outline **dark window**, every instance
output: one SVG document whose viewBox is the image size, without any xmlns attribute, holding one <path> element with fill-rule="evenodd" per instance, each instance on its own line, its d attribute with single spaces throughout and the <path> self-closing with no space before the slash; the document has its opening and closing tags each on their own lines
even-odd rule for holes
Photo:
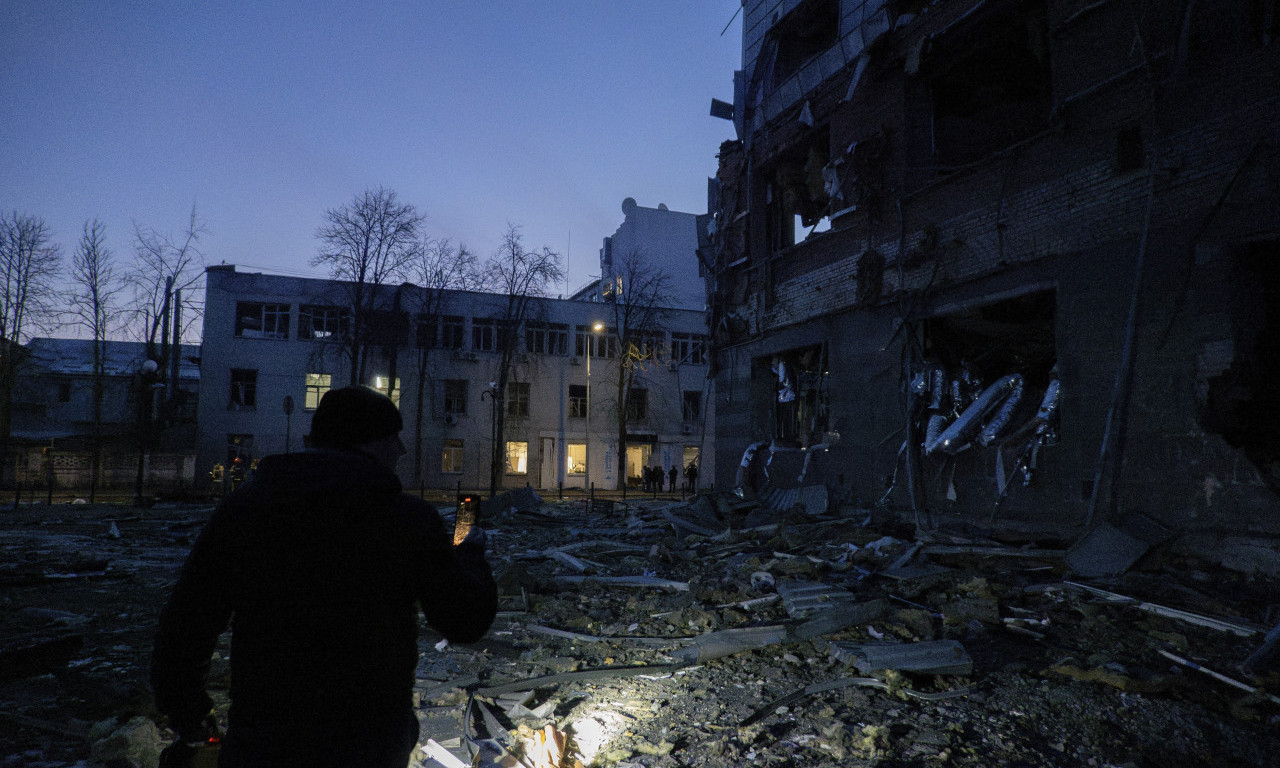
<svg viewBox="0 0 1280 768">
<path fill-rule="evenodd" d="M 442 447 L 441 474 L 460 474 L 463 470 L 463 441 L 459 439 L 445 439 Z"/>
<path fill-rule="evenodd" d="M 467 413 L 467 389 L 468 381 L 461 379 L 450 379 L 445 381 L 443 406 L 445 413 L 462 414 Z"/>
<path fill-rule="evenodd" d="M 299 339 L 323 339 L 340 338 L 348 333 L 349 313 L 345 308 L 336 306 L 302 305 L 300 308 Z"/>
<path fill-rule="evenodd" d="M 575 355 L 584 358 L 590 345 L 592 357 L 613 358 L 617 356 L 618 346 L 616 337 L 612 328 L 606 328 L 594 333 L 588 326 L 578 325 L 575 330 Z"/>
<path fill-rule="evenodd" d="M 633 387 L 628 392 L 626 412 L 626 418 L 629 420 L 644 420 L 648 415 L 648 389 Z"/>
<path fill-rule="evenodd" d="M 797 72 L 812 59 L 837 43 L 839 30 L 839 0 L 809 0 L 790 13 L 771 29 L 769 34 L 776 43 L 776 53 L 773 68 L 772 79 L 775 86 L 779 85 Z"/>
<path fill-rule="evenodd" d="M 58 393 L 57 397 L 59 402 L 65 403 L 71 401 L 72 386 L 71 382 L 67 381 L 58 382 Z"/>
<path fill-rule="evenodd" d="M 1050 67 L 1044 8 L 1037 4 L 1028 9 L 976 21 L 973 30 L 957 30 L 935 42 L 928 64 L 933 112 L 933 144 L 936 161 L 944 170 L 976 161 L 1047 128 L 1052 106 Z"/>
<path fill-rule="evenodd" d="M 462 349 L 464 345 L 464 318 L 460 316 L 442 316 L 441 319 L 439 344 L 442 349 Z"/>
<path fill-rule="evenodd" d="M 242 302 L 237 302 L 235 332 L 235 337 L 252 338 L 289 339 L 289 317 L 290 305 L 286 304 Z"/>
<path fill-rule="evenodd" d="M 569 385 L 569 416 L 573 418 L 585 418 L 587 411 L 587 387 L 584 385 Z"/>
<path fill-rule="evenodd" d="M 672 361 L 680 363 L 705 364 L 706 358 L 707 337 L 702 335 L 694 334 L 672 333 Z"/>
<path fill-rule="evenodd" d="M 497 321 L 493 319 L 472 319 L 472 349 L 476 351 L 495 351 L 497 343 Z"/>
<path fill-rule="evenodd" d="M 701 392 L 696 390 L 684 391 L 682 394 L 682 420 L 687 423 L 693 423 L 698 421 L 701 416 L 701 407 L 702 403 Z"/>
<path fill-rule="evenodd" d="M 251 410 L 256 408 L 256 382 L 258 371 L 251 369 L 240 369 L 232 368 L 231 373 L 231 380 L 229 408 L 233 410 Z"/>
<path fill-rule="evenodd" d="M 513 382 L 508 385 L 507 412 L 510 417 L 528 417 L 530 413 L 530 384 L 526 382 Z"/>
<path fill-rule="evenodd" d="M 528 352 L 536 354 L 557 355 L 568 355 L 568 325 L 558 324 L 528 323 L 526 327 L 526 347 Z"/>
</svg>

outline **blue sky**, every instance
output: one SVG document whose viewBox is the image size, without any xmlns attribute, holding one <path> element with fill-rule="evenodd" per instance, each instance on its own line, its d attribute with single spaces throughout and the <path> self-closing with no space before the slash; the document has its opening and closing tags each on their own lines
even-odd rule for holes
<svg viewBox="0 0 1280 768">
<path fill-rule="evenodd" d="M 325 209 L 340 206 L 365 188 L 388 187 L 425 214 L 429 234 L 465 243 L 482 257 L 493 253 L 509 223 L 520 225 L 527 246 L 566 253 L 572 289 L 595 273 L 600 242 L 622 223 L 621 200 L 691 212 L 706 212 L 706 178 L 714 175 L 719 142 L 733 137 L 732 123 L 708 116 L 711 98 L 732 101 L 732 73 L 740 64 L 741 28 L 737 0 L 652 0 L 643 3 L 565 2 L 166 2 L 0 0 L 0 209 L 42 216 L 69 255 L 87 219 L 106 223 L 108 244 L 121 259 L 130 257 L 133 221 L 177 236 L 194 204 L 209 232 L 201 243 L 206 261 L 321 275 L 309 265 Z"/>
</svg>

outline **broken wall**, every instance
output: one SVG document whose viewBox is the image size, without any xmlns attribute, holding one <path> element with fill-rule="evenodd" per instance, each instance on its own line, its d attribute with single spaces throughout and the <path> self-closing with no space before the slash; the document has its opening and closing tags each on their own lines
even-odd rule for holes
<svg viewBox="0 0 1280 768">
<path fill-rule="evenodd" d="M 1280 231 L 1276 190 L 1277 50 L 1232 21 L 1203 31 L 1185 29 L 1180 7 L 1171 3 L 1150 8 L 1135 27 L 1131 3 L 990 4 L 938 1 L 918 16 L 897 15 L 862 67 L 849 66 L 811 89 L 793 110 L 770 116 L 745 142 L 747 161 L 730 182 L 751 187 L 749 242 L 719 260 L 737 266 L 717 276 L 747 275 L 727 308 L 746 321 L 719 351 L 717 361 L 730 361 L 719 382 L 721 469 L 730 478 L 746 445 L 788 436 L 774 428 L 776 387 L 769 372 L 776 357 L 809 344 L 828 344 L 830 412 L 840 439 L 815 466 L 836 468 L 823 479 L 855 502 L 873 504 L 893 485 L 887 502 L 901 510 L 918 501 L 941 519 L 1070 529 L 1111 517 L 1142 513 L 1169 527 L 1276 531 L 1277 505 L 1259 468 L 1262 438 L 1242 432 L 1240 413 L 1267 413 L 1270 385 L 1248 367 L 1271 357 L 1256 350 L 1247 328 L 1264 300 L 1242 293 L 1239 286 L 1269 279 L 1240 260 Z M 924 352 L 941 319 L 1036 292 L 1052 296 L 1051 340 L 1061 389 L 1053 443 L 1041 443 L 1031 484 L 1021 485 L 1018 446 L 993 443 L 928 457 L 916 469 L 917 497 L 907 492 L 902 444 L 920 452 L 925 434 L 906 434 L 911 379 L 927 362 Z M 1054 108 L 1040 130 L 1017 135 L 977 159 L 951 164 L 935 152 L 930 88 L 949 58 L 971 56 L 987 24 L 1014 5 L 1041 8 L 1042 35 L 1030 35 L 1025 53 L 1048 63 Z M 827 136 L 830 162 L 850 160 L 878 137 L 877 166 L 844 177 L 842 210 L 832 211 L 832 229 L 780 245 L 770 234 L 767 183 L 813 136 Z M 1043 396 L 1046 361 L 1027 370 L 987 371 L 986 381 L 1020 372 L 1029 398 Z M 1217 10 L 1224 17 L 1248 19 L 1237 1 Z"/>
</svg>

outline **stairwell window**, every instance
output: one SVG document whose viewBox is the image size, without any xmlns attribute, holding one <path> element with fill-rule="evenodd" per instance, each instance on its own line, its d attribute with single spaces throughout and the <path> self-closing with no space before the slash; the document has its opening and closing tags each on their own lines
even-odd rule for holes
<svg viewBox="0 0 1280 768">
<path fill-rule="evenodd" d="M 324 394 L 331 388 L 331 374 L 317 373 L 306 373 L 305 378 L 305 387 L 304 406 L 305 410 L 315 410 Z"/>
</svg>

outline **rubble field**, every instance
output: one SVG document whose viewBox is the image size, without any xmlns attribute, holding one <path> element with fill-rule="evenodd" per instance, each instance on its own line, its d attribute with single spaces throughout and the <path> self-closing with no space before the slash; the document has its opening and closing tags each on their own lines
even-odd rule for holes
<svg viewBox="0 0 1280 768">
<path fill-rule="evenodd" d="M 669 499 L 542 501 L 526 490 L 490 503 L 482 519 L 502 595 L 499 615 L 485 641 L 450 646 L 424 625 L 416 695 L 423 732 L 417 765 L 588 766 L 1280 766 L 1280 673 L 1264 650 L 1280 615 L 1275 579 L 1223 570 L 1184 553 L 1156 546 L 1110 576 L 1084 578 L 1070 568 L 1070 542 L 916 533 L 873 511 L 799 497 L 780 504 L 713 493 L 687 503 Z M 152 633 L 163 601 L 212 506 L 163 504 L 149 508 L 61 503 L 0 511 L 0 766 L 153 766 L 172 735 L 157 719 L 146 682 Z M 225 717 L 229 646 L 225 635 L 209 686 Z"/>
</svg>

